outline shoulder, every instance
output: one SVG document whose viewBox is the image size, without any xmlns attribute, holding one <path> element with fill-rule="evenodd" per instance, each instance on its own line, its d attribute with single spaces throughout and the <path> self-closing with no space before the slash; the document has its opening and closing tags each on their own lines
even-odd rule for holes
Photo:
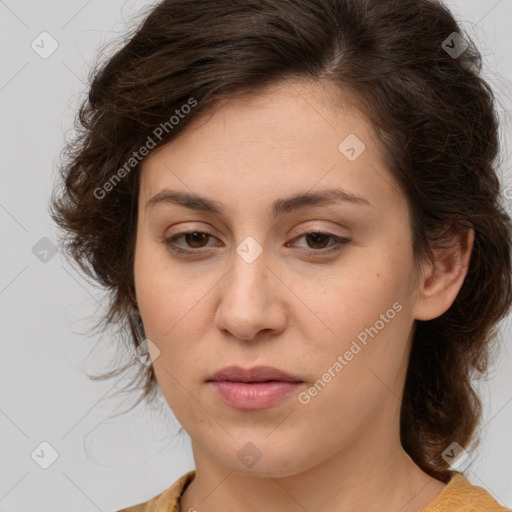
<svg viewBox="0 0 512 512">
<path fill-rule="evenodd" d="M 168 488 L 163 491 L 149 500 L 129 507 L 121 509 L 115 512 L 173 512 L 178 510 L 177 506 L 180 498 L 183 492 L 195 476 L 195 470 L 192 470 L 182 476 Z"/>
<path fill-rule="evenodd" d="M 461 473 L 456 472 L 452 477 L 448 484 L 445 488 L 429 506 L 422 511 L 425 512 L 506 512 L 511 510 L 500 505 L 488 491 L 482 487 L 474 485 Z"/>
</svg>

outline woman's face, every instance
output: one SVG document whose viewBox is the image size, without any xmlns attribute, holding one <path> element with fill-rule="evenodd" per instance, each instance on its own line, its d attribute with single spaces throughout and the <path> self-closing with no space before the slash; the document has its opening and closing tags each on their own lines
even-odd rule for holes
<svg viewBox="0 0 512 512">
<path fill-rule="evenodd" d="M 147 338 L 158 348 L 153 351 L 155 375 L 166 401 L 192 440 L 195 456 L 240 471 L 266 476 L 288 476 L 326 461 L 339 452 L 354 460 L 369 450 L 387 451 L 384 439 L 397 448 L 400 405 L 414 318 L 420 301 L 415 285 L 409 213 L 406 200 L 384 164 L 368 121 L 340 101 L 337 107 L 331 102 L 334 97 L 317 83 L 287 82 L 261 93 L 220 102 L 211 117 L 196 119 L 177 139 L 150 154 L 144 163 L 141 178 L 135 260 L 136 295 Z M 215 372 L 232 364 L 245 369 L 260 365 L 270 366 L 294 376 L 299 383 L 250 384 L 209 382 Z M 203 197 L 219 211 L 209 211 L 199 199 L 186 206 L 160 194 L 164 191 Z M 197 235 L 177 235 L 194 230 Z M 326 190 L 340 191 L 327 197 Z M 164 239 L 176 236 L 167 246 Z"/>
</svg>

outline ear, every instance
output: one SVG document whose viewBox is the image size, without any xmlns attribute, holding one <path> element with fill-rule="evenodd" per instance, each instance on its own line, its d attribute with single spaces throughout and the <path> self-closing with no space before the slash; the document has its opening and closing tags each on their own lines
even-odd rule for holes
<svg viewBox="0 0 512 512">
<path fill-rule="evenodd" d="M 414 305 L 414 319 L 426 321 L 439 317 L 449 309 L 454 301 L 466 277 L 474 241 L 474 228 L 459 228 L 450 230 L 450 238 L 445 247 L 433 250 L 435 258 L 433 263 L 426 263 L 422 270 L 422 277 L 417 289 L 417 299 Z"/>
</svg>

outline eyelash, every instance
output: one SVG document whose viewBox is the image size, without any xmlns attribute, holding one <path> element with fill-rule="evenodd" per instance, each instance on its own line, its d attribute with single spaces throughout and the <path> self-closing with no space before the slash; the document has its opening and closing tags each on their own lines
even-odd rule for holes
<svg viewBox="0 0 512 512">
<path fill-rule="evenodd" d="M 306 251 L 306 254 L 310 256 L 321 256 L 342 250 L 346 244 L 347 244 L 352 240 L 338 236 L 326 231 L 318 230 L 311 230 L 303 232 L 297 237 L 292 240 L 297 240 L 307 235 L 316 234 L 327 236 L 334 239 L 336 243 L 332 245 L 330 249 L 323 249 L 317 250 L 311 249 Z M 185 235 L 189 234 L 198 233 L 214 237 L 212 233 L 208 231 L 190 230 L 188 231 L 181 232 L 166 238 L 163 241 L 168 249 L 178 254 L 189 255 L 196 254 L 203 251 L 200 249 L 185 250 L 179 247 L 175 243 L 175 241 Z"/>
</svg>

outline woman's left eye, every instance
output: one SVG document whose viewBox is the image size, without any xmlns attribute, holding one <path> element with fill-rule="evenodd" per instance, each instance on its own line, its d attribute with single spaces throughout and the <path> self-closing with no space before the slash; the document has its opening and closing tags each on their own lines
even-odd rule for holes
<svg viewBox="0 0 512 512">
<path fill-rule="evenodd" d="M 343 245 L 347 244 L 350 240 L 346 238 L 340 237 L 331 233 L 322 231 L 311 231 L 304 233 L 294 239 L 294 241 L 298 240 L 302 238 L 306 238 L 308 244 L 312 243 L 315 248 L 320 250 L 307 251 L 309 254 L 321 252 L 319 251 L 326 247 L 325 240 L 332 239 L 334 240 L 334 243 L 327 247 L 332 247 L 332 249 L 324 250 L 322 252 L 322 254 L 328 253 L 342 249 Z M 285 246 L 289 246 L 288 242 Z"/>
<path fill-rule="evenodd" d="M 181 232 L 164 239 L 165 244 L 172 252 L 183 254 L 188 254 L 199 253 L 201 248 L 206 247 L 202 242 L 209 241 L 209 238 L 214 236 L 212 233 L 204 231 L 194 231 Z M 306 252 L 310 255 L 321 255 L 335 251 L 341 250 L 350 240 L 346 238 L 340 237 L 331 233 L 322 231 L 309 231 L 302 234 L 291 241 L 295 241 L 305 237 L 309 245 L 313 244 L 313 249 Z M 175 242 L 183 237 L 189 249 L 184 249 Z M 335 244 L 326 245 L 326 240 L 333 239 Z M 288 241 L 285 245 L 288 247 L 291 245 Z M 332 247 L 326 250 L 325 247 Z"/>
</svg>

